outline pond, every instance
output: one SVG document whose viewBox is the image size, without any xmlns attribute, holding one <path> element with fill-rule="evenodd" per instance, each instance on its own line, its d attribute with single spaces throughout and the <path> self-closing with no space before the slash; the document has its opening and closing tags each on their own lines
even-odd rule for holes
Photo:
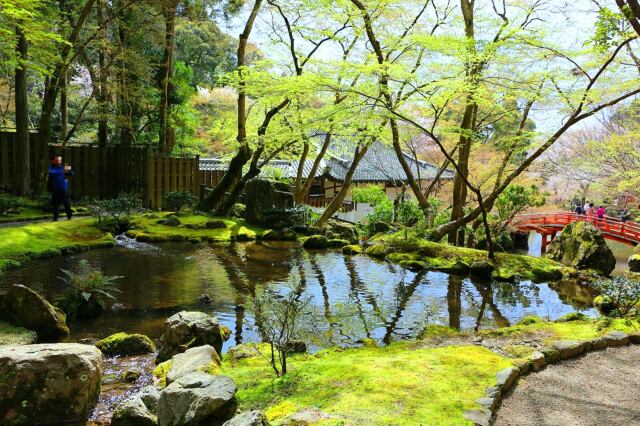
<svg viewBox="0 0 640 426">
<path fill-rule="evenodd" d="M 90 251 L 77 255 L 34 261 L 20 269 L 9 271 L 1 278 L 0 293 L 10 284 L 21 283 L 40 291 L 51 300 L 56 300 L 65 285 L 58 279 L 60 268 L 73 269 L 82 258 L 109 275 L 121 275 L 117 287 L 121 290 L 111 308 L 99 318 L 71 324 L 71 340 L 106 336 L 119 331 L 143 333 L 158 339 L 166 317 L 180 310 L 196 310 L 214 314 L 234 332 L 222 351 L 239 343 L 259 340 L 251 311 L 252 296 L 264 286 L 286 287 L 295 282 L 302 282 L 305 296 L 310 300 L 303 327 L 307 342 L 313 350 L 334 345 L 347 346 L 355 345 L 364 338 L 373 338 L 385 343 L 395 340 L 415 338 L 427 324 L 440 324 L 463 330 L 470 330 L 510 325 L 529 314 L 553 319 L 577 310 L 590 314 L 596 314 L 590 307 L 594 294 L 591 289 L 568 283 L 547 284 L 524 281 L 517 284 L 486 282 L 435 272 L 414 273 L 393 264 L 377 261 L 365 256 L 344 257 L 340 252 L 309 252 L 292 243 L 237 243 L 220 246 L 177 244 L 119 246 L 115 248 Z M 211 297 L 209 305 L 198 302 L 203 293 Z"/>
</svg>

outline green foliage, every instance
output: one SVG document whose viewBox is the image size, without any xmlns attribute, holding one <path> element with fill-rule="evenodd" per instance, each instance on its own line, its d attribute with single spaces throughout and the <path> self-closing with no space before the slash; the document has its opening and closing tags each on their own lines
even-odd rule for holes
<svg viewBox="0 0 640 426">
<path fill-rule="evenodd" d="M 92 266 L 87 260 L 83 259 L 79 263 L 76 271 L 71 271 L 60 268 L 64 276 L 59 277 L 68 287 L 64 290 L 58 304 L 70 319 L 81 318 L 98 314 L 104 309 L 108 300 L 115 298 L 115 294 L 121 291 L 114 287 L 116 280 L 122 278 L 122 276 L 105 276 L 100 269 Z"/>
<path fill-rule="evenodd" d="M 0 193 L 0 215 L 4 215 L 12 211 L 18 210 L 24 205 L 24 201 L 22 198 L 2 193 Z"/>
<path fill-rule="evenodd" d="M 186 191 L 171 191 L 163 194 L 163 205 L 168 210 L 178 213 L 182 207 L 187 206 L 191 207 L 196 200 L 196 199 L 190 192 Z"/>
<path fill-rule="evenodd" d="M 625 18 L 621 13 L 612 11 L 610 8 L 604 7 L 600 7 L 598 11 L 598 15 L 595 27 L 595 32 L 589 41 L 592 44 L 602 51 L 606 51 L 613 46 L 619 43 L 620 39 L 624 35 L 622 29 Z"/>
<path fill-rule="evenodd" d="M 640 302 L 640 281 L 624 276 L 616 276 L 611 279 L 601 280 L 596 283 L 602 294 L 602 298 L 607 300 L 612 309 L 608 315 L 624 318 L 638 316 L 640 313 L 638 305 Z"/>
<path fill-rule="evenodd" d="M 122 193 L 115 198 L 96 202 L 89 207 L 89 210 L 94 218 L 98 219 L 98 223 L 101 223 L 104 218 L 110 218 L 118 224 L 127 219 L 142 207 L 142 201 L 139 195 L 134 193 Z"/>
</svg>

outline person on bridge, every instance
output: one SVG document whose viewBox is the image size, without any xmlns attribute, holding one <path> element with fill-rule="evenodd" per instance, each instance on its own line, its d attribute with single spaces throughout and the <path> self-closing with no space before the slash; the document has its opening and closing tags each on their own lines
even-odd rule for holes
<svg viewBox="0 0 640 426">
<path fill-rule="evenodd" d="M 606 213 L 605 207 L 601 205 L 597 210 L 596 215 L 597 213 L 598 222 L 598 226 L 601 226 L 604 219 L 604 217 Z"/>
<path fill-rule="evenodd" d="M 584 214 L 584 211 L 582 205 L 579 203 L 577 203 L 574 212 L 577 213 L 575 214 L 579 216 Z"/>
<path fill-rule="evenodd" d="M 586 210 L 586 214 L 590 222 L 594 222 L 595 211 L 593 203 L 589 203 L 587 208 Z"/>
</svg>

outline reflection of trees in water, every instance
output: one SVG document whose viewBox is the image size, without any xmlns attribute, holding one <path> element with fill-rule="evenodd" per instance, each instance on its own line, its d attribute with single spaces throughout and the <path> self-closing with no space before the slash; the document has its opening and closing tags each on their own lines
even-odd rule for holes
<svg viewBox="0 0 640 426">
<path fill-rule="evenodd" d="M 449 327 L 460 331 L 460 321 L 462 306 L 461 302 L 462 288 L 462 278 L 458 276 L 450 275 L 448 276 L 447 299 L 447 303 L 449 322 Z"/>
<path fill-rule="evenodd" d="M 574 282 L 561 281 L 556 283 L 550 283 L 549 287 L 556 292 L 561 300 L 565 303 L 570 305 L 579 310 L 585 310 L 593 307 L 593 298 L 598 295 L 598 291 L 592 287 L 584 286 Z"/>
<path fill-rule="evenodd" d="M 422 283 L 426 275 L 426 271 L 419 271 L 414 277 L 408 286 L 405 286 L 404 278 L 399 282 L 394 290 L 397 299 L 396 308 L 391 319 L 387 323 L 385 334 L 382 340 L 386 344 L 390 343 L 392 334 L 395 332 L 399 321 L 402 317 L 410 299 L 413 295 L 418 286 Z"/>
<path fill-rule="evenodd" d="M 510 322 L 504 316 L 494 301 L 493 288 L 490 282 L 483 283 L 465 279 L 463 283 L 471 284 L 479 295 L 479 301 L 471 291 L 464 291 L 464 285 L 461 294 L 465 293 L 465 299 L 469 307 L 467 315 L 476 318 L 474 329 L 477 332 L 486 318 L 487 309 L 492 313 L 493 321 L 496 326 L 501 327 L 509 326 Z"/>
</svg>

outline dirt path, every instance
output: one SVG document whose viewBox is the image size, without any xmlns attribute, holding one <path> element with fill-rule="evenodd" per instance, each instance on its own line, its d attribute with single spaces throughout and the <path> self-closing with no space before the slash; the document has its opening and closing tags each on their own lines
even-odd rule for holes
<svg viewBox="0 0 640 426">
<path fill-rule="evenodd" d="M 512 394 L 506 398 L 498 412 L 496 426 L 546 426 L 625 425 L 640 425 L 640 346 L 633 345 L 628 347 L 608 349 L 604 351 L 590 353 L 584 357 L 550 366 L 538 373 L 531 374 L 518 384 Z"/>
</svg>

